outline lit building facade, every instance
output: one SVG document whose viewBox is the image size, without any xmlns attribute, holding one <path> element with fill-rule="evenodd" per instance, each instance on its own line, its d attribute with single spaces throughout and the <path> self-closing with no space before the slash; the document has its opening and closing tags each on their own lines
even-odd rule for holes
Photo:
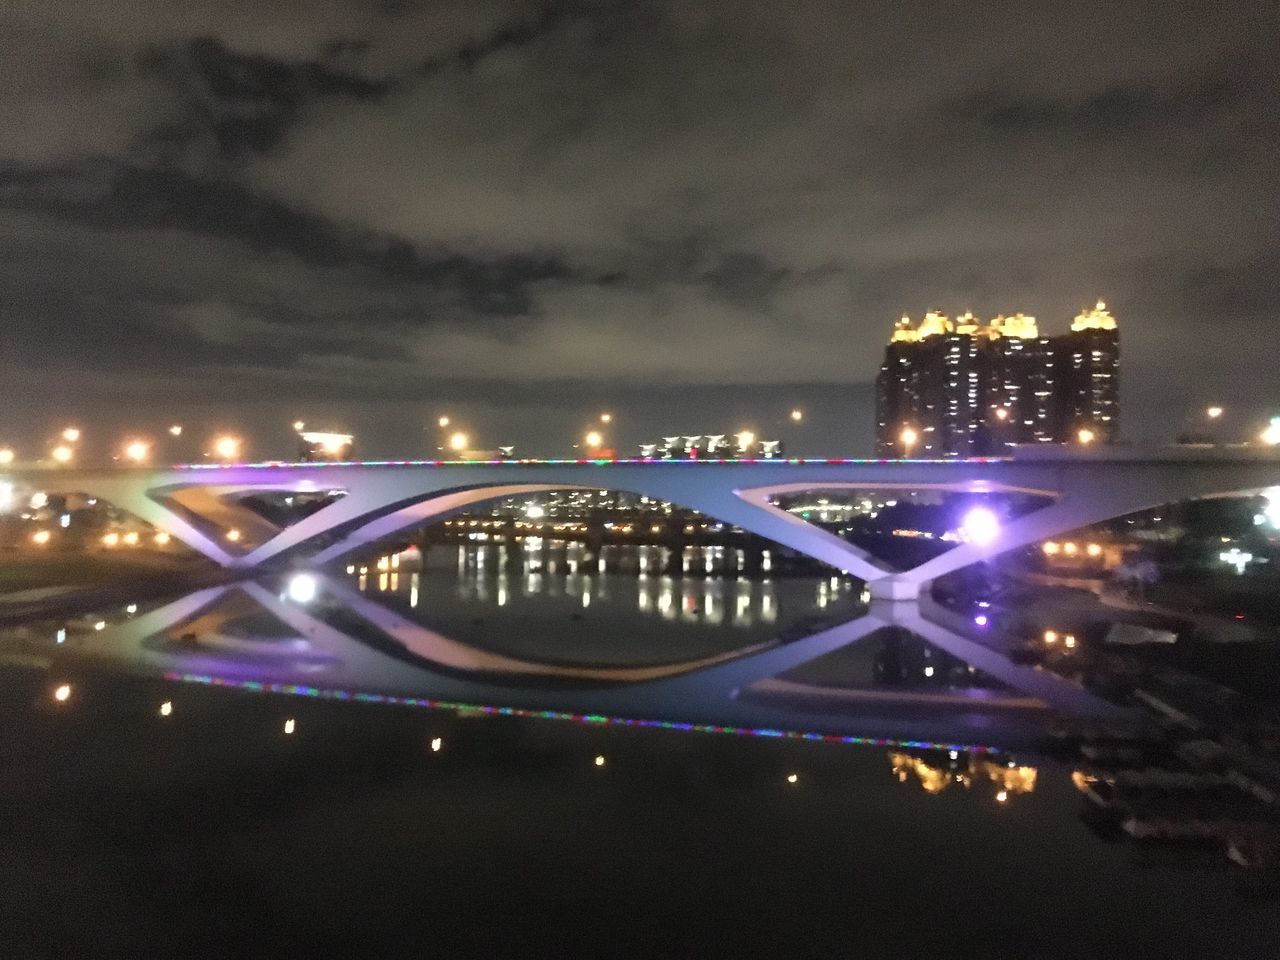
<svg viewBox="0 0 1280 960">
<path fill-rule="evenodd" d="M 1074 319 L 1071 332 L 1058 337 L 1041 336 L 1035 318 L 1019 313 L 980 322 L 969 312 L 953 320 L 931 309 L 916 327 L 907 316 L 897 322 L 876 382 L 877 454 L 886 457 L 961 457 L 993 455 L 1014 444 L 1078 442 L 1114 442 L 1118 435 L 1118 330 L 1102 302 Z"/>
</svg>

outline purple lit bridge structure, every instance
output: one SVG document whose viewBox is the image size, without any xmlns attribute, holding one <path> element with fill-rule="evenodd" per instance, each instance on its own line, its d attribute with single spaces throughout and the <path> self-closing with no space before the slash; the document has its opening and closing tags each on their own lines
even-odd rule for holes
<svg viewBox="0 0 1280 960">
<path fill-rule="evenodd" d="M 347 463 L 268 463 L 108 469 L 25 467 L 4 472 L 49 492 L 79 493 L 104 500 L 153 525 L 224 567 L 248 570 L 289 563 L 322 567 L 399 532 L 441 519 L 484 501 L 561 490 L 607 490 L 637 494 L 689 508 L 812 557 L 867 582 L 875 600 L 915 600 L 933 579 L 1012 549 L 1133 512 L 1184 500 L 1246 495 L 1280 485 L 1280 452 L 1263 448 L 1127 450 L 1113 447 L 1087 450 L 1037 449 L 1002 459 L 934 461 L 823 459 L 755 460 L 632 460 L 387 461 Z M 973 494 L 1013 493 L 1042 498 L 1046 506 L 1018 516 L 911 569 L 895 570 L 861 548 L 776 506 L 774 497 L 807 491 L 809 490 L 946 491 Z M 270 492 L 333 493 L 336 499 L 300 521 L 279 528 L 241 503 L 246 496 Z"/>
</svg>

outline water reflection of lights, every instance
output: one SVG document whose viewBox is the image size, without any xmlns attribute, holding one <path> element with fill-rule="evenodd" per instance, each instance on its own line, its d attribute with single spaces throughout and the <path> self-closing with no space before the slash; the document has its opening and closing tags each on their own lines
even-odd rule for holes
<svg viewBox="0 0 1280 960">
<path fill-rule="evenodd" d="M 890 752 L 888 756 L 892 772 L 900 783 L 906 783 L 913 774 L 923 790 L 932 794 L 940 793 L 956 782 L 966 789 L 984 778 L 996 787 L 995 800 L 1004 804 L 1011 795 L 1032 793 L 1036 787 L 1038 772 L 1036 767 L 1020 765 L 1011 760 L 1001 764 L 986 757 L 971 754 L 961 763 L 963 748 L 950 747 L 947 754 L 947 762 L 906 752 Z"/>
<path fill-rule="evenodd" d="M 519 595 L 525 597 L 567 597 L 584 610 L 610 598 L 610 591 L 623 583 L 627 595 L 635 584 L 635 608 L 638 612 L 687 623 L 744 628 L 778 621 L 777 585 L 769 579 L 754 580 L 731 575 L 744 551 L 713 547 L 688 547 L 680 561 L 696 565 L 700 573 L 687 577 L 639 573 L 630 581 L 626 571 L 658 571 L 668 568 L 669 549 L 651 544 L 619 552 L 606 548 L 594 561 L 584 544 L 537 539 L 537 549 L 529 549 L 530 538 L 523 549 L 506 545 L 457 547 L 457 577 L 451 588 L 459 600 L 488 602 L 492 597 L 501 608 L 511 602 L 512 562 L 520 565 Z M 817 583 L 816 607 L 823 609 L 850 594 L 853 584 L 846 578 L 832 576 Z M 381 593 L 399 593 L 400 581 L 393 559 L 384 556 L 372 564 L 381 571 L 372 588 Z M 416 571 L 408 576 L 408 601 L 410 608 L 418 608 L 424 600 L 422 580 Z M 368 567 L 346 566 L 347 575 L 357 574 L 357 588 L 364 593 L 371 587 L 365 575 Z M 701 575 L 709 561 L 713 571 L 730 571 L 729 577 Z M 487 563 L 483 558 L 489 549 L 496 552 Z M 564 552 L 561 561 L 547 551 Z"/>
<path fill-rule="evenodd" d="M 417 697 L 409 697 L 253 680 L 245 680 L 170 671 L 164 674 L 165 680 L 251 692 L 303 697 L 328 701 L 372 703 L 412 708 L 447 711 L 462 715 L 504 716 L 531 719 L 563 720 L 590 726 L 616 726 L 663 729 L 690 732 L 918 750 L 954 750 L 972 755 L 994 755 L 999 752 L 994 747 L 972 744 L 953 744 L 928 741 L 865 737 L 763 728 L 753 728 L 661 720 L 615 717 L 596 714 L 582 714 L 504 706 L 473 704 Z M 1032 783 L 1034 787 L 1034 768 L 1020 768 L 1032 771 Z"/>
</svg>

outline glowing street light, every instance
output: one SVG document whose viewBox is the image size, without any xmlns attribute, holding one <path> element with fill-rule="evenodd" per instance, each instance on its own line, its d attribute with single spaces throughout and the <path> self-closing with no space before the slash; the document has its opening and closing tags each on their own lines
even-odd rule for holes
<svg viewBox="0 0 1280 960">
<path fill-rule="evenodd" d="M 909 456 L 912 448 L 919 439 L 919 434 L 913 427 L 903 427 L 899 435 L 899 440 L 903 448 L 903 452 L 904 456 Z"/>
<path fill-rule="evenodd" d="M 41 546 L 47 545 L 51 539 L 51 531 L 43 529 L 37 531 L 33 534 L 31 539 L 36 545 Z"/>
<path fill-rule="evenodd" d="M 298 421 L 294 421 L 292 425 L 295 432 L 302 432 L 305 428 L 305 422 L 301 420 L 296 420 Z"/>
<path fill-rule="evenodd" d="M 756 436 L 751 430 L 743 430 L 735 435 L 735 439 L 737 442 L 739 453 L 746 453 L 756 441 Z"/>
<path fill-rule="evenodd" d="M 450 449 L 456 452 L 461 452 L 466 450 L 469 445 L 469 438 L 467 434 L 462 432 L 456 432 L 449 437 L 449 445 Z"/>
<path fill-rule="evenodd" d="M 440 416 L 437 421 L 438 426 L 441 428 L 447 428 L 450 424 L 451 421 L 449 416 Z"/>
<path fill-rule="evenodd" d="M 74 443 L 78 442 L 81 436 L 81 429 L 74 427 L 68 427 L 62 431 L 61 435 L 62 439 L 68 443 Z"/>
<path fill-rule="evenodd" d="M 64 703 L 68 701 L 72 692 L 72 687 L 68 684 L 61 684 L 53 690 L 53 697 L 57 702 Z"/>
<path fill-rule="evenodd" d="M 10 448 L 0 448 L 0 465 L 7 465 L 13 463 L 15 459 L 15 452 Z"/>
<path fill-rule="evenodd" d="M 169 434 L 175 437 L 181 436 L 183 432 L 183 426 L 179 424 L 173 424 L 168 429 Z"/>
<path fill-rule="evenodd" d="M 65 445 L 60 445 L 51 450 L 51 456 L 57 463 L 64 464 L 70 463 L 73 458 L 74 452 L 70 446 Z"/>
<path fill-rule="evenodd" d="M 608 424 L 612 422 L 613 417 L 611 413 L 607 412 L 601 413 L 599 418 L 602 423 Z"/>
<path fill-rule="evenodd" d="M 214 442 L 213 447 L 214 454 L 220 459 L 227 461 L 233 461 L 239 457 L 241 448 L 241 441 L 236 437 L 228 435 L 218 437 Z"/>
<path fill-rule="evenodd" d="M 1212 405 L 1206 408 L 1205 414 L 1208 419 L 1213 420 L 1220 418 L 1224 412 L 1224 408 L 1219 405 Z"/>
<path fill-rule="evenodd" d="M 593 430 L 587 433 L 584 439 L 586 446 L 590 449 L 599 449 L 603 444 L 603 436 L 599 431 Z"/>
<path fill-rule="evenodd" d="M 996 514 L 989 508 L 982 506 L 974 506 L 966 512 L 961 523 L 961 529 L 967 540 L 980 546 L 988 545 L 998 538 L 1000 531 L 1000 522 Z"/>
<path fill-rule="evenodd" d="M 1260 440 L 1265 444 L 1272 446 L 1280 445 L 1280 417 L 1272 417 L 1268 427 L 1264 430 L 1260 436 Z"/>
<path fill-rule="evenodd" d="M 802 421 L 804 417 L 803 411 L 799 408 L 791 409 L 789 416 L 792 421 L 798 423 Z"/>
<path fill-rule="evenodd" d="M 1094 431 L 1087 427 L 1081 427 L 1077 433 L 1077 439 L 1080 444 L 1086 446 L 1091 444 L 1096 440 L 1096 435 Z"/>
<path fill-rule="evenodd" d="M 997 420 L 1003 421 L 1007 420 L 1009 413 L 1008 408 L 1000 407 L 993 412 Z"/>
<path fill-rule="evenodd" d="M 148 459 L 150 451 L 150 445 L 144 441 L 136 440 L 128 443 L 124 450 L 125 456 L 130 460 L 136 463 L 143 463 Z"/>
</svg>

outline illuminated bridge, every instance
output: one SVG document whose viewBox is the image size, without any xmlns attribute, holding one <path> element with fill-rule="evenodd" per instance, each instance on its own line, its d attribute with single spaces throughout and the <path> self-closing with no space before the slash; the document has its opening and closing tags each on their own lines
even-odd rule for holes
<svg viewBox="0 0 1280 960">
<path fill-rule="evenodd" d="M 1038 449 L 1006 459 L 929 461 L 824 459 L 756 460 L 601 460 L 391 461 L 348 463 L 268 463 L 108 469 L 26 467 L 5 472 L 5 478 L 25 481 L 48 492 L 79 493 L 105 500 L 162 530 L 225 567 L 246 569 L 287 560 L 321 566 L 401 531 L 438 520 L 483 501 L 565 489 L 625 491 L 692 509 L 817 559 L 868 582 L 874 598 L 913 599 L 933 579 L 999 553 L 1115 517 L 1184 500 L 1253 494 L 1280 484 L 1280 454 L 1265 448 L 1126 450 L 1114 447 L 1094 450 Z M 895 570 L 862 549 L 776 506 L 773 497 L 805 491 L 838 489 L 948 491 L 975 494 L 1014 493 L 1044 498 L 1045 507 L 983 528 L 940 555 L 909 570 Z M 278 527 L 239 502 L 247 496 L 272 492 L 342 494 L 291 526 Z"/>
</svg>

